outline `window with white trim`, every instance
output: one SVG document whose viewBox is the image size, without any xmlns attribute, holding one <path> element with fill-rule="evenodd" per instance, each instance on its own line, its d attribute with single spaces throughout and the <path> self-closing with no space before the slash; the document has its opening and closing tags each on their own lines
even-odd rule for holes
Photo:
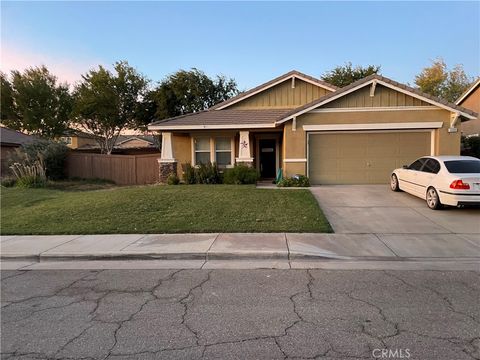
<svg viewBox="0 0 480 360">
<path fill-rule="evenodd" d="M 199 137 L 194 139 L 194 147 L 195 165 L 202 164 L 206 164 L 211 161 L 210 155 L 211 151 L 210 146 L 210 138 L 206 137 Z"/>
<path fill-rule="evenodd" d="M 221 167 L 225 167 L 231 165 L 232 165 L 232 139 L 229 137 L 216 137 L 215 140 L 215 160 L 217 165 Z"/>
</svg>

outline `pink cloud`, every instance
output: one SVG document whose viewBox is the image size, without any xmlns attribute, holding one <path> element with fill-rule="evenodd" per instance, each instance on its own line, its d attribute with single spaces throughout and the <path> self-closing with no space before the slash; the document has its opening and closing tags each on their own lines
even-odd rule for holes
<svg viewBox="0 0 480 360">
<path fill-rule="evenodd" d="M 62 82 L 67 82 L 73 84 L 81 79 L 81 75 L 90 69 L 98 66 L 102 62 L 96 61 L 80 60 L 76 57 L 72 58 L 53 56 L 24 49 L 6 44 L 2 44 L 1 51 L 1 57 L 0 70 L 6 74 L 13 70 L 17 70 L 21 71 L 28 67 L 44 65 Z"/>
</svg>

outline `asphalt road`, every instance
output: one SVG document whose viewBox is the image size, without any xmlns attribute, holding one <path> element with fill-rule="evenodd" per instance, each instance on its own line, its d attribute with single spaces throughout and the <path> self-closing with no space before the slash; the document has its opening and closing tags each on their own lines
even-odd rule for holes
<svg viewBox="0 0 480 360">
<path fill-rule="evenodd" d="M 2 359 L 72 358 L 119 359 L 263 359 L 301 358 L 346 359 L 429 359 L 442 360 L 480 359 L 480 272 L 402 271 L 251 270 L 134 270 L 64 271 L 2 271 L 1 345 Z"/>
</svg>

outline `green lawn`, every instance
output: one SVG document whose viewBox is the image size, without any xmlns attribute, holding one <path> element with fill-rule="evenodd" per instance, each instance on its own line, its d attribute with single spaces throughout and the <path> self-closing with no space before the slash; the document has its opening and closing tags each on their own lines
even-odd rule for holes
<svg viewBox="0 0 480 360">
<path fill-rule="evenodd" d="M 59 186 L 47 189 L 35 189 L 1 188 L 1 234 L 84 234 L 107 233 L 171 233 L 194 232 L 331 232 L 331 228 L 314 198 L 308 190 L 279 190 L 257 189 L 253 186 L 209 185 L 149 186 L 119 187 L 98 185 L 97 190 L 92 187 Z"/>
</svg>

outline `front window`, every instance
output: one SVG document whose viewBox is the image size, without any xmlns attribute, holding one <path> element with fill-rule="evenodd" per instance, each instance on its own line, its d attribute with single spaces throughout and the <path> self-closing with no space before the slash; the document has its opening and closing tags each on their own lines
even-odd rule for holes
<svg viewBox="0 0 480 360">
<path fill-rule="evenodd" d="M 449 173 L 480 173 L 480 160 L 456 160 L 452 161 L 445 161 L 445 165 Z"/>
<path fill-rule="evenodd" d="M 232 164 L 232 153 L 231 138 L 225 137 L 220 137 L 215 139 L 215 160 L 218 166 L 225 167 Z"/>
<path fill-rule="evenodd" d="M 195 156 L 195 163 L 196 165 L 201 164 L 206 164 L 211 161 L 210 154 L 210 139 L 206 137 L 201 137 L 203 138 L 195 138 L 194 142 Z"/>
</svg>

